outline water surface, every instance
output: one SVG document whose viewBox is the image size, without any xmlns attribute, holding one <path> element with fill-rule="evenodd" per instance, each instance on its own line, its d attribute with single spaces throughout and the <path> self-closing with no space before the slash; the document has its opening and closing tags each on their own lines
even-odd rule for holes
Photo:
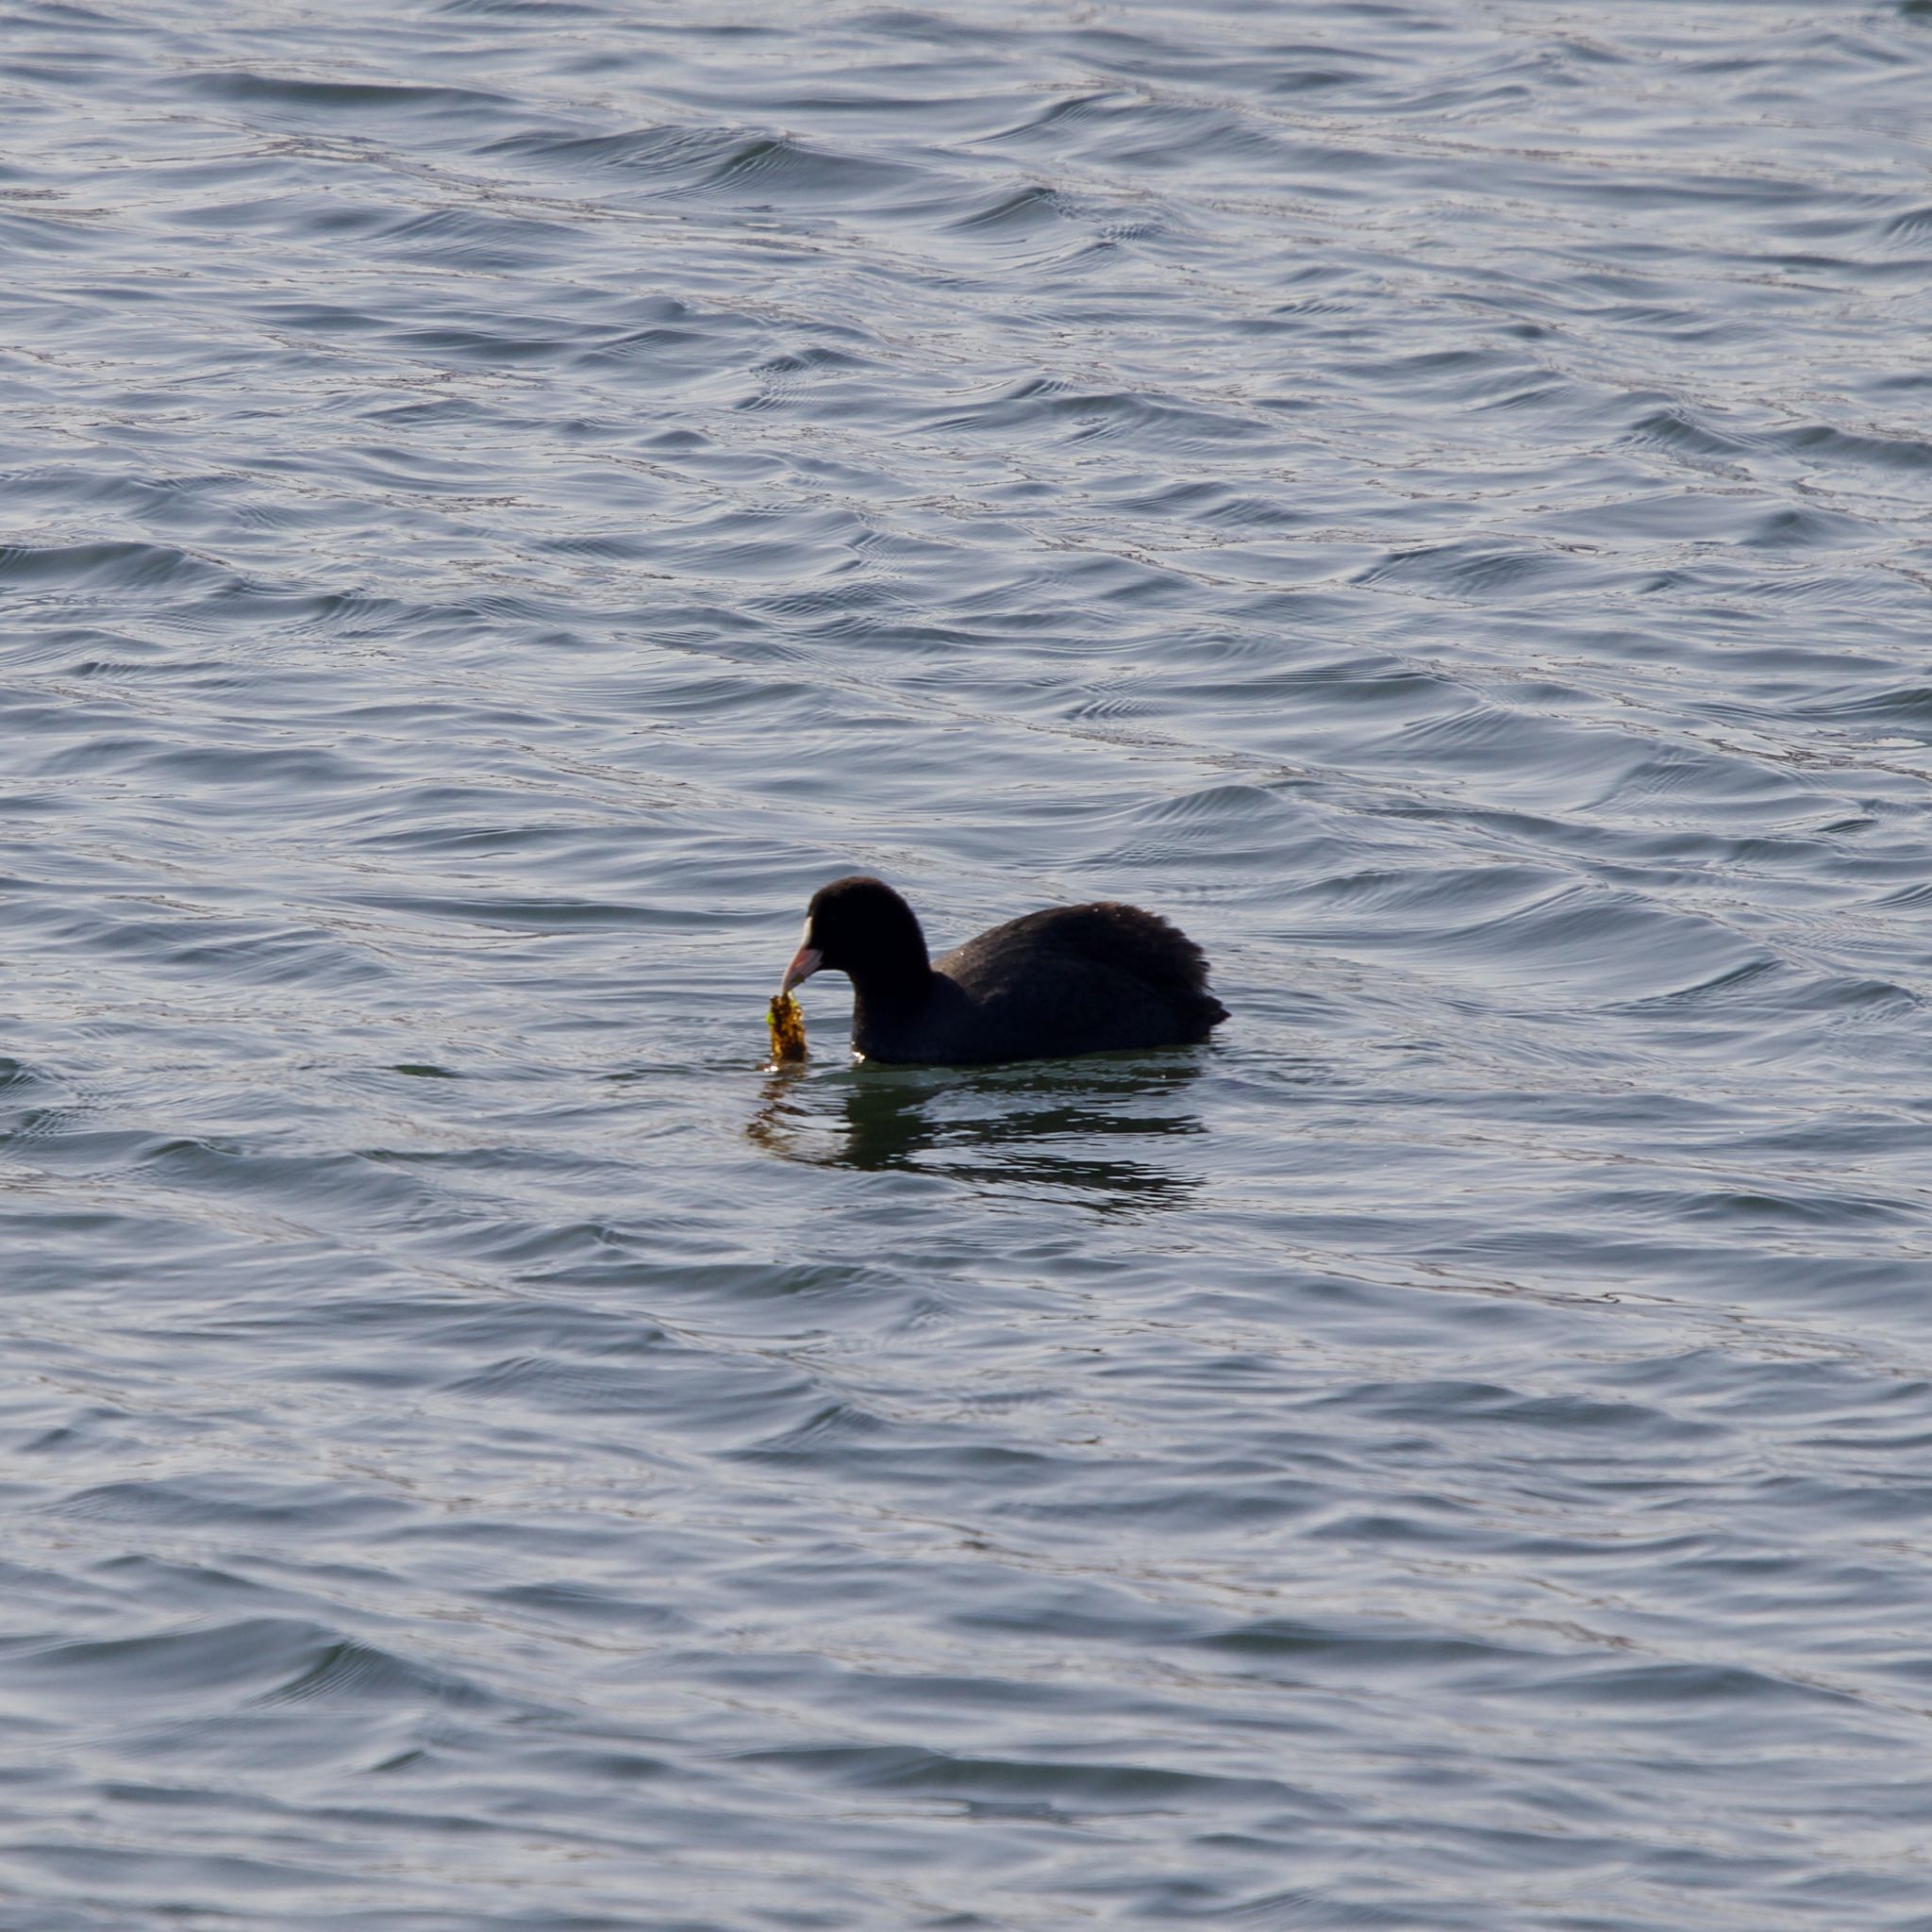
<svg viewBox="0 0 1932 1932">
<path fill-rule="evenodd" d="M 10 1932 L 708 1932 L 1123 1925 L 1592 1932 L 1932 1928 L 1924 1851 L 1932 1734 L 1932 11 L 1912 5 L 1080 4 L 642 8 L 615 0 L 9 5 L 0 16 L 0 1253 L 9 1326 L 0 1671 L 0 1923 Z M 1203 1050 L 962 1073 L 846 1065 L 841 984 L 809 986 L 810 1066 L 765 1072 L 761 1011 L 815 885 L 858 866 L 901 883 L 941 944 L 1040 903 L 1115 895 L 1168 911 L 1208 947 L 1234 1020 Z"/>
</svg>

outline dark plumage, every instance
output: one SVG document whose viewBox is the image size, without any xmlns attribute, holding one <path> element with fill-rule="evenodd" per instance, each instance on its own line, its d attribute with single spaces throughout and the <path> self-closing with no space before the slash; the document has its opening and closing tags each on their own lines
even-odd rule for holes
<svg viewBox="0 0 1932 1932">
<path fill-rule="evenodd" d="M 853 1046 L 868 1059 L 906 1063 L 973 1064 L 1199 1042 L 1228 1012 L 1206 987 L 1207 962 L 1201 949 L 1169 922 L 1128 905 L 1099 903 L 1037 911 L 992 928 L 931 963 L 919 923 L 902 896 L 877 878 L 855 875 L 825 886 L 812 897 L 803 941 L 784 977 L 787 990 L 821 969 L 847 973 L 855 989 Z"/>
</svg>

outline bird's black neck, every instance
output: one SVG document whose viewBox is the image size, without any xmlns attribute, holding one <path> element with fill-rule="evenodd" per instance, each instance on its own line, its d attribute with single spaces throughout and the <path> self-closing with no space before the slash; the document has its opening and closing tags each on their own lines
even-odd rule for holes
<svg viewBox="0 0 1932 1932">
<path fill-rule="evenodd" d="M 915 933 L 908 943 L 874 954 L 859 972 L 852 974 L 856 1009 L 861 1015 L 887 1022 L 917 1010 L 929 997 L 934 976 L 924 943 Z"/>
</svg>

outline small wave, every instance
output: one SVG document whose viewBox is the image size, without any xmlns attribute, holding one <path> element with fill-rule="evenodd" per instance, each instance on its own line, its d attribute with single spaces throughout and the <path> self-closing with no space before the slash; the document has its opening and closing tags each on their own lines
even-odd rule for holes
<svg viewBox="0 0 1932 1932">
<path fill-rule="evenodd" d="M 954 218 L 946 225 L 952 233 L 966 235 L 1010 232 L 1031 235 L 1078 218 L 1078 211 L 1064 193 L 1035 184 L 1002 192 L 979 207 Z"/>
<path fill-rule="evenodd" d="M 316 1704 L 389 1709 L 420 1707 L 426 1703 L 438 1707 L 480 1709 L 498 1706 L 503 1701 L 473 1680 L 446 1670 L 431 1668 L 356 1640 L 324 1638 L 283 1681 L 250 1700 L 257 1709 Z"/>
<path fill-rule="evenodd" d="M 1361 586 L 1388 584 L 1434 588 L 1457 598 L 1486 597 L 1536 585 L 1552 584 L 1575 573 L 1574 558 L 1542 550 L 1521 548 L 1504 549 L 1462 540 L 1454 543 L 1393 552 L 1357 574 L 1353 581 Z"/>
<path fill-rule="evenodd" d="M 214 587 L 237 581 L 220 564 L 174 546 L 142 541 L 124 541 L 46 545 L 0 544 L 0 582 L 41 588 L 137 590 L 169 587 Z"/>
<path fill-rule="evenodd" d="M 9 251 L 69 257 L 91 241 L 99 224 L 82 209 L 27 210 L 15 207 L 0 208 L 0 240 Z"/>
<path fill-rule="evenodd" d="M 398 247 L 422 259 L 484 272 L 525 270 L 569 258 L 574 230 L 566 224 L 523 216 L 510 217 L 471 207 L 447 207 L 413 214 L 381 229 L 378 238 L 382 245 Z"/>
<path fill-rule="evenodd" d="M 274 75 L 244 67 L 176 74 L 171 83 L 183 92 L 212 100 L 312 109 L 330 114 L 361 115 L 420 111 L 426 108 L 472 117 L 479 108 L 508 108 L 514 104 L 509 96 L 488 91 L 456 86 L 367 80 L 323 80 Z"/>
<path fill-rule="evenodd" d="M 1149 443 L 1169 449 L 1208 448 L 1222 445 L 1273 441 L 1277 431 L 1264 420 L 1158 393 L 1081 391 L 1054 378 L 1030 376 L 967 410 L 949 409 L 930 420 L 931 429 L 965 429 L 987 434 L 1031 426 L 1058 429 L 1065 443 L 1083 444 L 1117 441 Z"/>
<path fill-rule="evenodd" d="M 485 155 L 552 164 L 568 172 L 595 171 L 637 174 L 652 177 L 691 174 L 727 162 L 746 141 L 741 130 L 712 125 L 674 124 L 599 134 L 525 132 L 506 137 L 483 148 Z"/>
<path fill-rule="evenodd" d="M 1904 211 L 1889 220 L 1884 225 L 1883 233 L 1888 240 L 1906 242 L 1917 245 L 1932 238 L 1932 204 Z"/>
<path fill-rule="evenodd" d="M 913 1746 L 840 1745 L 754 1750 L 740 1754 L 739 1761 L 807 1773 L 858 1789 L 915 1793 L 924 1798 L 944 1797 L 962 1804 L 1007 1806 L 1024 1800 L 1056 1810 L 1102 1811 L 1152 1807 L 1191 1809 L 1262 1800 L 1277 1804 L 1300 1799 L 1291 1785 L 1267 1778 L 1171 1769 L 1144 1763 L 1055 1757 L 1032 1758 L 956 1756 Z"/>
<path fill-rule="evenodd" d="M 1771 445 L 1796 454 L 1895 471 L 1919 472 L 1932 467 L 1932 440 L 1915 437 L 1890 436 L 1845 430 L 1826 424 L 1813 424 L 1770 433 L 1765 440 Z M 1834 526 L 1841 524 L 1857 529 L 1864 529 L 1847 518 L 1830 520 Z M 1809 511 L 1809 515 L 1823 517 L 1821 512 Z"/>
<path fill-rule="evenodd" d="M 1842 1693 L 1748 1666 L 1706 1662 L 1661 1661 L 1564 1672 L 1541 1692 L 1520 1692 L 1524 1695 L 1546 1694 L 1585 1705 L 1692 1709 L 1712 1704 L 1756 1706 L 1770 1703 L 1826 1703 L 1841 1701 Z"/>
<path fill-rule="evenodd" d="M 511 18 L 525 17 L 548 23 L 569 20 L 599 20 L 608 18 L 608 8 L 600 5 L 581 4 L 581 0 L 435 0 L 433 12 L 456 17 Z"/>
<path fill-rule="evenodd" d="M 1740 542 L 1751 548 L 1772 551 L 1808 550 L 1871 542 L 1877 533 L 1874 525 L 1857 517 L 1814 506 L 1786 506 L 1758 514 Z"/>
<path fill-rule="evenodd" d="M 872 156 L 862 157 L 808 145 L 777 135 L 740 136 L 708 172 L 681 192 L 691 197 L 762 205 L 848 208 L 874 206 L 927 179 L 921 169 Z"/>
<path fill-rule="evenodd" d="M 1473 1639 L 1447 1637 L 1421 1628 L 1367 1624 L 1338 1627 L 1277 1616 L 1256 1619 L 1194 1637 L 1191 1643 L 1204 1650 L 1227 1654 L 1253 1667 L 1263 1662 L 1336 1664 L 1369 1676 L 1441 1671 L 1445 1667 L 1492 1667 L 1523 1655 L 1519 1650 Z"/>
<path fill-rule="evenodd" d="M 1718 430 L 1686 405 L 1653 411 L 1642 417 L 1622 440 L 1627 446 L 1658 448 L 1675 454 L 1692 456 L 1715 461 L 1734 461 L 1757 446 L 1757 440 L 1736 437 Z"/>
<path fill-rule="evenodd" d="M 275 1616 L 209 1624 L 192 1624 L 117 1639 L 63 1642 L 13 1654 L 0 1668 L 32 1701 L 130 1715 L 184 1707 L 191 1709 L 264 1707 L 291 1703 L 329 1702 L 407 1707 L 429 1703 L 479 1707 L 500 1702 L 481 1687 L 443 1670 L 425 1667 L 311 1623 Z"/>
</svg>

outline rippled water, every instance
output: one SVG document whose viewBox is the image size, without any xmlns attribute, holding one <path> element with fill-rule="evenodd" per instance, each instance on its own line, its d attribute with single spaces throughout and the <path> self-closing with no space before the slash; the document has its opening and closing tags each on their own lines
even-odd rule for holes
<svg viewBox="0 0 1932 1932">
<path fill-rule="evenodd" d="M 0 1665 L 0 1922 L 8 1930 L 875 1927 L 1924 1928 L 1932 1730 L 1932 7 L 1507 3 L 688 5 L 9 3 L 0 20 L 0 397 L 5 412 L 0 1165 L 9 1347 Z M 762 1009 L 814 885 L 858 865 L 899 881 L 943 944 L 1039 903 L 1119 895 L 1169 911 L 1207 946 L 1234 1019 L 1205 1050 L 960 1074 L 847 1066 L 842 981 L 807 989 L 816 1058 L 798 1078 L 763 1072 Z"/>
</svg>

